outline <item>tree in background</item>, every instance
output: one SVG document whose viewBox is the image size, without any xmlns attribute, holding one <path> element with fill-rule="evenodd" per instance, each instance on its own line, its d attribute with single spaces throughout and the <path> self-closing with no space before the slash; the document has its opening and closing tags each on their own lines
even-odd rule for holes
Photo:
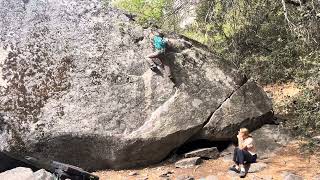
<svg viewBox="0 0 320 180">
<path fill-rule="evenodd" d="M 312 75 L 319 68 L 319 64 L 317 60 L 319 57 L 319 44 L 320 40 L 319 33 L 320 18 L 319 9 L 320 2 L 312 1 L 302 1 L 298 4 L 290 1 L 254 0 L 255 1 L 243 0 L 204 0 L 200 5 L 198 9 L 198 17 L 192 28 L 188 29 L 185 34 L 190 37 L 201 41 L 225 58 L 230 60 L 236 65 L 261 83 L 270 83 L 290 81 L 294 79 L 299 79 L 302 81 Z"/>
<path fill-rule="evenodd" d="M 119 8 L 127 11 L 134 14 L 138 16 L 138 22 L 142 24 L 150 23 L 151 22 L 155 24 L 162 24 L 162 19 L 167 0 L 114 0 L 113 5 Z"/>
<path fill-rule="evenodd" d="M 123 10 L 127 11 L 137 16 L 138 23 L 144 26 L 149 26 L 156 25 L 161 28 L 168 31 L 173 32 L 182 32 L 180 31 L 185 28 L 181 24 L 187 19 L 195 19 L 189 17 L 193 16 L 197 16 L 195 10 L 200 1 L 201 0 L 114 0 L 112 4 L 116 7 Z"/>
</svg>

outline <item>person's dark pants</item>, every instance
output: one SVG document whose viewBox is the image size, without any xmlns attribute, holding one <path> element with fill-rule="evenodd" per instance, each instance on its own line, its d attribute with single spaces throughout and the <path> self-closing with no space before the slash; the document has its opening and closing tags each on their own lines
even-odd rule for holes
<svg viewBox="0 0 320 180">
<path fill-rule="evenodd" d="M 239 149 L 237 146 L 234 151 L 233 160 L 237 165 L 247 163 L 255 163 L 257 158 L 257 155 L 253 155 L 248 152 L 249 151 Z"/>
<path fill-rule="evenodd" d="M 147 59 L 150 65 L 154 64 L 153 60 L 154 58 L 158 58 L 161 62 L 168 77 L 170 78 L 172 77 L 171 70 L 169 66 L 169 63 L 167 58 L 166 60 L 166 56 L 164 51 L 155 51 L 155 52 L 148 55 L 147 54 Z"/>
</svg>

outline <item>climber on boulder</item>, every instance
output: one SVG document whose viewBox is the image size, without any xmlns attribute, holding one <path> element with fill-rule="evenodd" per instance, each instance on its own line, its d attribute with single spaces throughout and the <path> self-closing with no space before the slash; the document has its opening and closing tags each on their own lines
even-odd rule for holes
<svg viewBox="0 0 320 180">
<path fill-rule="evenodd" d="M 149 38 L 151 39 L 154 52 L 148 55 L 147 56 L 146 58 L 149 64 L 152 71 L 156 71 L 157 69 L 157 65 L 154 61 L 154 59 L 158 58 L 161 62 L 161 64 L 163 67 L 168 77 L 173 81 L 173 76 L 172 76 L 168 60 L 166 57 L 166 53 L 168 41 L 168 39 L 164 37 L 164 34 L 159 30 L 157 30 L 150 34 Z"/>
</svg>

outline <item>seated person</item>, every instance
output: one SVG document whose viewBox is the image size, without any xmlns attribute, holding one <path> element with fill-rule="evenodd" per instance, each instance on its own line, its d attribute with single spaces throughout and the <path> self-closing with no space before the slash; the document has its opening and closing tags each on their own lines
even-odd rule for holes
<svg viewBox="0 0 320 180">
<path fill-rule="evenodd" d="M 238 138 L 238 147 L 235 148 L 234 152 L 233 161 L 236 163 L 229 169 L 238 173 L 239 173 L 240 177 L 245 177 L 246 173 L 244 166 L 245 163 L 255 163 L 257 158 L 256 149 L 254 145 L 254 142 L 252 137 L 249 133 L 248 129 L 246 128 L 241 128 L 239 132 L 238 130 L 237 140 Z"/>
</svg>

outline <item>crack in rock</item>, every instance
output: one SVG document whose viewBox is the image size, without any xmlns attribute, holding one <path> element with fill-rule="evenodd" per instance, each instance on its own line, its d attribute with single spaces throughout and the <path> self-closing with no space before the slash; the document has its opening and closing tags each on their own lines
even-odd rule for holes
<svg viewBox="0 0 320 180">
<path fill-rule="evenodd" d="M 244 85 L 248 82 L 248 79 L 245 79 L 245 80 L 241 86 L 240 86 L 232 92 L 230 94 L 226 99 L 225 97 L 225 100 L 214 110 L 203 124 L 202 128 L 205 127 L 212 117 L 215 112 L 222 106 L 223 106 L 224 103 L 229 99 L 230 99 L 231 96 Z"/>
</svg>

